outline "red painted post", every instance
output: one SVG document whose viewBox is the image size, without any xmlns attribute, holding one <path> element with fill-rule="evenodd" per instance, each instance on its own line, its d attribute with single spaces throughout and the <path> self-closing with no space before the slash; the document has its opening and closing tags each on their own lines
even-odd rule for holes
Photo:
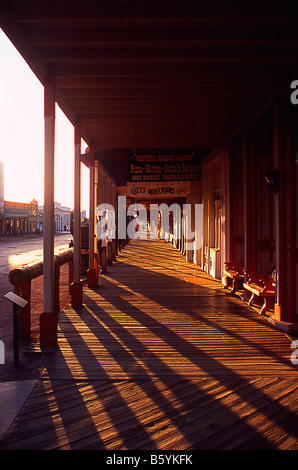
<svg viewBox="0 0 298 470">
<path fill-rule="evenodd" d="M 254 144 L 254 138 L 253 129 L 250 125 L 244 133 L 243 146 L 243 167 L 244 189 L 244 264 L 246 273 L 257 273 L 258 272 L 258 191 L 257 185 L 258 181 L 258 174 Z"/>
<path fill-rule="evenodd" d="M 83 303 L 83 285 L 81 281 L 81 209 L 80 205 L 81 191 L 81 151 L 80 153 L 81 145 L 81 127 L 80 120 L 78 117 L 75 127 L 75 159 L 74 204 L 74 268 L 73 281 L 70 288 L 71 298 L 71 303 L 73 307 L 81 307 Z"/>
<path fill-rule="evenodd" d="M 19 285 L 18 292 L 14 292 L 18 295 L 29 302 L 26 306 L 22 308 L 18 308 L 19 336 L 20 339 L 31 339 L 31 280 L 29 279 Z"/>
<path fill-rule="evenodd" d="M 108 239 L 107 246 L 107 264 L 108 266 L 112 266 L 113 265 L 112 256 L 112 242 L 109 240 Z"/>
<path fill-rule="evenodd" d="M 17 270 L 13 270 L 10 274 L 10 282 L 15 280 L 14 287 L 14 293 L 29 303 L 23 308 L 18 307 L 18 327 L 19 339 L 23 340 L 27 340 L 31 338 L 31 278 L 25 276 L 18 276 Z M 15 278 L 19 277 L 19 281 Z"/>
<path fill-rule="evenodd" d="M 90 192 L 89 203 L 89 261 L 87 273 L 87 283 L 89 288 L 98 287 L 98 274 L 95 257 L 97 249 L 95 246 L 95 154 L 94 147 L 90 145 L 89 154 L 89 158 L 90 166 L 89 164 L 90 177 L 90 181 L 89 188 Z"/>
<path fill-rule="evenodd" d="M 26 306 L 22 308 L 18 308 L 18 321 L 19 339 L 30 339 L 31 335 L 31 280 L 43 274 L 43 262 L 38 262 L 26 266 L 22 266 L 14 269 L 10 271 L 8 277 L 9 281 L 14 287 L 14 293 L 22 298 L 28 302 Z"/>
<path fill-rule="evenodd" d="M 101 272 L 103 273 L 107 273 L 107 260 L 106 251 L 107 251 L 106 247 L 105 240 L 104 241 L 103 239 L 100 253 L 101 265 Z"/>
<path fill-rule="evenodd" d="M 295 145 L 294 119 L 292 113 L 291 104 L 281 98 L 274 110 L 274 159 L 278 177 L 278 185 L 275 197 L 276 243 L 277 279 L 276 294 L 275 313 L 274 318 L 278 321 L 292 324 L 298 322 L 298 316 L 296 310 L 296 221 L 297 214 L 296 201 L 296 177 L 295 156 L 296 152 Z"/>
<path fill-rule="evenodd" d="M 69 283 L 68 287 L 69 295 L 71 292 L 71 286 L 73 282 L 73 259 L 71 259 L 68 263 L 68 277 Z"/>
<path fill-rule="evenodd" d="M 111 243 L 112 249 L 112 261 L 116 261 L 117 249 L 116 245 L 116 241 L 114 238 Z"/>
<path fill-rule="evenodd" d="M 59 265 L 55 265 L 54 268 L 54 274 L 55 292 L 54 290 L 55 296 L 55 311 L 59 312 L 60 310 L 60 267 Z"/>
<path fill-rule="evenodd" d="M 45 191 L 44 208 L 44 221 L 43 226 L 44 248 L 44 293 L 43 312 L 40 317 L 40 347 L 57 347 L 57 313 L 55 310 L 55 303 L 54 258 L 54 156 L 55 134 L 55 113 L 56 85 L 55 73 L 53 67 L 49 67 L 44 88 L 44 107 L 45 129 L 45 152 L 44 159 L 45 163 L 44 170 Z"/>
</svg>

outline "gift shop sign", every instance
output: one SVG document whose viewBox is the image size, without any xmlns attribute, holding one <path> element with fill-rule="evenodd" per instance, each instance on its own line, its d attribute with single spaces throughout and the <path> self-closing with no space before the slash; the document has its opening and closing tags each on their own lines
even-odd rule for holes
<svg viewBox="0 0 298 470">
<path fill-rule="evenodd" d="M 127 185 L 127 192 L 130 197 L 147 199 L 154 198 L 164 198 L 185 197 L 189 194 L 190 190 L 190 181 L 182 182 L 177 181 L 175 182 L 167 182 L 163 183 L 159 182 L 146 183 L 128 182 Z"/>
</svg>

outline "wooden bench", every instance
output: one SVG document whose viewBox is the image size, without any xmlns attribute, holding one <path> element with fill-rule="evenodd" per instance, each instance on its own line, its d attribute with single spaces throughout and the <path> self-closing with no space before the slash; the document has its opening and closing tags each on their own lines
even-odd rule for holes
<svg viewBox="0 0 298 470">
<path fill-rule="evenodd" d="M 232 283 L 232 288 L 230 293 L 233 295 L 242 286 L 244 279 L 244 269 L 243 265 L 239 264 L 234 264 L 230 262 L 225 262 L 225 269 L 223 270 L 224 278 L 225 276 L 224 288 L 228 288 L 230 283 Z"/>
<path fill-rule="evenodd" d="M 270 266 L 272 267 L 267 268 L 267 274 L 249 273 L 248 276 L 248 281 L 243 284 L 244 289 L 251 292 L 251 296 L 248 302 L 248 305 L 252 305 L 257 297 L 263 300 L 263 305 L 260 311 L 260 314 L 265 314 L 269 310 L 274 308 L 276 285 L 276 271 L 275 266 Z"/>
</svg>

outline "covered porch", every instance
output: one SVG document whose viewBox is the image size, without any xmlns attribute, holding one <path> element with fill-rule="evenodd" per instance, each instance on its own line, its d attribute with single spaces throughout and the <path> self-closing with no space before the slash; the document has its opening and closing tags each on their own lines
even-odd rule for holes
<svg viewBox="0 0 298 470">
<path fill-rule="evenodd" d="M 74 211 L 74 265 L 72 295 L 73 305 L 82 305 L 80 207 L 80 170 L 82 162 L 90 168 L 89 286 L 98 284 L 95 236 L 96 206 L 101 203 L 116 205 L 118 194 L 128 194 L 128 182 L 146 182 L 128 169 L 131 156 L 158 154 L 167 155 L 193 154 L 200 169 L 194 175 L 182 170 L 180 180 L 191 184 L 185 202 L 204 205 L 204 238 L 187 251 L 181 246 L 187 259 L 194 262 L 220 278 L 226 261 L 242 264 L 247 276 L 252 272 L 264 273 L 269 262 L 274 261 L 276 268 L 274 316 L 277 325 L 289 331 L 297 330 L 297 67 L 297 19 L 291 14 L 291 5 L 278 0 L 259 4 L 228 5 L 219 0 L 197 4 L 165 1 L 160 5 L 141 2 L 136 7 L 121 1 L 118 5 L 95 5 L 85 1 L 71 8 L 61 0 L 45 7 L 42 3 L 10 0 L 1 4 L 1 26 L 44 86 L 45 135 L 44 282 L 44 314 L 41 318 L 41 337 L 44 344 L 57 344 L 57 317 L 54 305 L 54 269 L 53 265 L 55 106 L 56 101 L 75 128 L 74 156 L 75 164 L 75 180 Z M 160 174 L 155 171 L 150 181 L 150 174 L 145 174 L 147 183 L 162 175 L 162 182 L 170 182 L 178 175 Z M 89 145 L 89 153 L 81 155 L 81 138 Z"/>
<path fill-rule="evenodd" d="M 78 2 L 72 6 L 62 0 L 48 2 L 9 0 L 1 3 L 1 26 L 44 86 L 45 178 L 43 284 L 43 311 L 40 317 L 39 347 L 54 352 L 28 401 L 2 442 L 3 448 L 189 449 L 212 448 L 297 448 L 297 367 L 292 342 L 298 330 L 297 255 L 297 168 L 298 136 L 297 73 L 298 27 L 289 2 L 275 1 L 228 3 L 218 0 L 197 3 L 166 0 L 159 5 L 152 1 Z M 74 175 L 66 175 L 74 179 L 74 246 L 71 250 L 70 305 L 60 313 L 57 303 L 57 276 L 54 253 L 54 220 L 55 106 L 57 102 L 74 127 Z M 180 221 L 172 215 L 166 233 L 153 240 L 131 239 L 126 232 L 119 237 L 121 222 L 117 217 L 120 198 L 126 198 L 125 209 L 131 204 L 178 204 Z M 242 267 L 242 286 L 249 281 L 251 274 L 265 275 L 269 262 L 275 265 L 273 304 L 265 316 L 247 304 L 247 291 L 232 297 L 222 284 L 226 262 Z M 90 182 L 88 236 L 84 237 L 81 224 L 81 164 L 89 168 Z M 98 224 L 104 215 L 96 209 L 103 203 L 115 209 L 115 231 L 98 242 Z M 195 208 L 200 207 L 201 225 L 193 225 Z M 86 261 L 86 280 L 82 275 L 82 252 Z M 37 430 L 31 439 L 21 428 Z M 82 138 L 88 145 L 88 151 L 81 153 Z M 182 237 L 177 228 L 182 223 Z"/>
</svg>

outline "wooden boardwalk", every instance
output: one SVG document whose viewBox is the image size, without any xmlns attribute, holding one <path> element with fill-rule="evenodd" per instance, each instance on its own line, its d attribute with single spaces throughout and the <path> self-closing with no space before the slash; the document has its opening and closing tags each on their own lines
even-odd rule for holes
<svg viewBox="0 0 298 470">
<path fill-rule="evenodd" d="M 0 449 L 70 449 L 141 450 L 248 449 L 298 449 L 298 390 L 297 366 L 291 363 L 291 339 L 277 330 L 264 318 L 238 298 L 229 296 L 220 283 L 185 261 L 182 255 L 171 246 L 160 241 L 138 240 L 132 242 L 120 253 L 108 274 L 100 277 L 101 286 L 93 290 L 84 288 L 84 305 L 82 309 L 65 308 L 59 317 L 59 349 L 49 360 L 36 386 L 0 444 Z"/>
</svg>

